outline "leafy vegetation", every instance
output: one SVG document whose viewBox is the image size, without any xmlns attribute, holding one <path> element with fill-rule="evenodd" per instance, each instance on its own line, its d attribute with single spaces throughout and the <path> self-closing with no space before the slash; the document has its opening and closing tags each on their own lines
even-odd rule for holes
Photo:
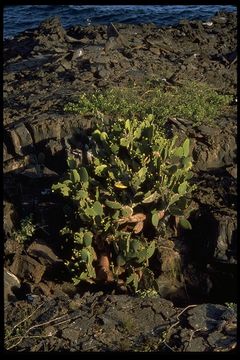
<svg viewBox="0 0 240 360">
<path fill-rule="evenodd" d="M 109 116 L 113 118 L 116 117 L 131 118 L 136 116 L 142 119 L 150 114 L 154 115 L 156 120 L 163 125 L 169 117 L 178 117 L 191 120 L 194 126 L 205 122 L 209 123 L 215 119 L 233 99 L 228 95 L 221 95 L 215 90 L 205 83 L 198 82 L 186 81 L 180 86 L 170 86 L 166 87 L 164 84 L 153 87 L 149 85 L 142 87 L 119 88 L 119 87 L 108 89 L 103 92 L 99 90 L 94 93 L 88 94 L 83 93 L 80 97 L 64 106 L 64 111 L 73 113 L 90 114 L 102 118 Z"/>
<path fill-rule="evenodd" d="M 181 226 L 186 229 L 191 229 L 191 225 L 187 219 L 190 212 L 189 202 L 191 193 L 194 188 L 190 183 L 192 162 L 189 153 L 190 142 L 187 138 L 182 144 L 177 146 L 177 137 L 166 139 L 163 135 L 152 114 L 140 121 L 136 119 L 128 120 L 120 119 L 115 124 L 111 123 L 94 130 L 88 140 L 88 145 L 84 147 L 89 156 L 83 156 L 85 163 L 78 165 L 74 158 L 68 158 L 68 170 L 59 183 L 53 185 L 52 189 L 66 199 L 65 209 L 67 222 L 61 233 L 72 247 L 71 258 L 65 262 L 72 273 L 73 280 L 76 284 L 82 281 L 95 282 L 99 280 L 110 281 L 115 281 L 137 291 L 143 283 L 153 284 L 154 276 L 149 267 L 149 260 L 155 252 L 155 245 L 154 236 L 164 232 L 170 221 L 174 219 L 175 227 Z"/>
<path fill-rule="evenodd" d="M 16 241 L 20 243 L 24 243 L 25 241 L 30 239 L 32 237 L 36 230 L 36 225 L 33 224 L 32 220 L 32 216 L 30 215 L 21 220 L 19 230 L 15 231 L 13 234 L 14 237 Z"/>
<path fill-rule="evenodd" d="M 232 302 L 229 302 L 225 303 L 225 305 L 226 306 L 230 309 L 234 311 L 236 314 L 237 312 L 237 304 Z"/>
</svg>

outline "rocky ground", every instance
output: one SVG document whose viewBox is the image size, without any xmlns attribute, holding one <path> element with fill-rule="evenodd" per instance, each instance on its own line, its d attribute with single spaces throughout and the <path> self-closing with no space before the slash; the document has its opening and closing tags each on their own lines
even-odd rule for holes
<svg viewBox="0 0 240 360">
<path fill-rule="evenodd" d="M 178 121 L 167 124 L 173 133 L 184 134 L 191 138 L 194 163 L 195 181 L 199 187 L 194 196 L 196 208 L 191 217 L 192 231 L 179 237 L 162 240 L 161 271 L 159 279 L 160 287 L 158 297 L 146 298 L 117 293 L 114 289 L 93 287 L 77 289 L 69 283 L 64 266 L 57 234 L 62 225 L 61 205 L 48 190 L 65 168 L 65 142 L 77 127 L 89 128 L 95 119 L 64 113 L 62 106 L 78 94 L 108 87 L 144 84 L 147 80 L 167 82 L 171 86 L 175 86 L 183 80 L 188 79 L 203 81 L 212 85 L 221 93 L 236 96 L 237 82 L 237 28 L 236 13 L 216 15 L 209 23 L 198 21 L 182 21 L 177 27 L 159 28 L 153 25 L 77 26 L 64 30 L 57 18 L 47 20 L 34 30 L 26 31 L 13 39 L 4 41 L 4 135 L 3 140 L 5 263 L 4 279 L 5 285 L 5 349 L 19 351 L 152 351 L 173 352 L 206 351 L 233 351 L 236 347 L 236 314 L 234 308 L 222 304 L 236 302 L 236 225 L 236 135 L 237 131 L 236 104 L 234 100 L 228 113 L 216 119 L 214 125 L 201 125 L 196 128 L 190 122 Z M 39 227 L 34 240 L 23 246 L 14 240 L 13 233 L 21 218 L 33 213 Z M 168 258 L 175 256 L 181 258 L 182 274 L 180 279 L 171 280 Z M 38 172 L 36 157 L 42 151 L 45 155 L 44 171 Z"/>
</svg>

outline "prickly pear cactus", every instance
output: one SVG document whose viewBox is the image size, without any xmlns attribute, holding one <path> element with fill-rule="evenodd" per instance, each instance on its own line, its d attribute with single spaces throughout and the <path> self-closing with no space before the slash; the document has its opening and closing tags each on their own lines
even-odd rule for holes
<svg viewBox="0 0 240 360">
<path fill-rule="evenodd" d="M 124 279 L 127 286 L 133 283 L 136 290 L 144 269 L 149 268 L 149 260 L 155 253 L 155 241 L 148 237 L 148 228 L 152 228 L 150 233 L 158 234 L 163 225 L 168 226 L 169 219 L 173 217 L 179 225 L 186 229 L 191 229 L 191 225 L 187 219 L 190 212 L 189 204 L 194 186 L 190 184 L 192 161 L 190 154 L 190 142 L 188 138 L 181 145 L 176 146 L 177 138 L 167 139 L 162 134 L 152 115 L 141 121 L 134 119 L 119 119 L 116 123 L 101 126 L 93 131 L 90 137 L 92 160 L 80 165 L 72 158 L 68 158 L 68 170 L 60 182 L 52 186 L 52 190 L 65 198 L 68 205 L 67 222 L 62 235 L 73 243 L 72 257 L 67 263 L 73 274 L 73 279 L 76 283 L 83 280 L 92 282 L 97 280 L 96 269 L 97 265 L 97 259 L 103 250 L 109 254 L 109 261 L 114 281 L 118 281 L 119 276 Z M 69 216 L 69 205 L 71 209 Z"/>
</svg>

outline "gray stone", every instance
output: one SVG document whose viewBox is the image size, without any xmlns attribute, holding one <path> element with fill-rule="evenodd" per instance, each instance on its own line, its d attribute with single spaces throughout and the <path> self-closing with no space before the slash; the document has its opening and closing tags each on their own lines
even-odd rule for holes
<svg viewBox="0 0 240 360">
<path fill-rule="evenodd" d="M 21 175 L 27 178 L 36 179 L 44 179 L 57 178 L 58 176 L 58 174 L 54 171 L 50 169 L 45 166 L 41 165 L 28 165 L 26 168 L 21 171 L 20 172 Z"/>
<path fill-rule="evenodd" d="M 110 75 L 108 70 L 107 70 L 105 65 L 98 65 L 97 68 L 97 73 L 100 78 L 102 78 L 107 79 L 109 76 Z"/>
<path fill-rule="evenodd" d="M 111 50 L 112 50 L 117 47 L 118 44 L 115 37 L 111 37 L 106 41 L 104 49 L 105 53 L 107 53 Z"/>
<path fill-rule="evenodd" d="M 5 268 L 4 269 L 4 301 L 6 302 L 14 300 L 16 300 L 16 298 L 13 292 L 14 289 L 19 289 L 21 285 L 19 280 L 15 275 Z"/>
<path fill-rule="evenodd" d="M 70 70 L 72 67 L 71 62 L 65 59 L 64 58 L 61 62 L 61 66 L 66 70 Z"/>
<path fill-rule="evenodd" d="M 197 306 L 192 309 L 188 310 L 188 322 L 192 329 L 197 330 L 208 331 L 212 330 L 217 329 L 218 325 L 221 320 L 221 316 L 225 313 L 226 309 L 227 308 L 221 305 L 207 304 L 203 304 Z"/>
<path fill-rule="evenodd" d="M 94 77 L 92 72 L 90 71 L 86 71 L 82 73 L 81 74 L 81 80 L 84 81 L 92 81 Z"/>
<path fill-rule="evenodd" d="M 52 156 L 56 155 L 58 153 L 63 150 L 63 145 L 62 145 L 60 140 L 55 140 L 51 139 L 47 142 L 46 147 L 46 148 L 49 152 L 49 155 Z"/>
<path fill-rule="evenodd" d="M 23 245 L 18 243 L 18 242 L 12 239 L 7 239 L 4 244 L 4 252 L 5 256 L 7 256 L 13 254 L 19 254 L 21 253 L 23 249 Z"/>
<path fill-rule="evenodd" d="M 77 342 L 78 339 L 80 335 L 80 332 L 74 329 L 67 327 L 69 328 L 63 329 L 62 333 L 62 337 L 65 339 L 70 340 L 72 342 Z"/>
<path fill-rule="evenodd" d="M 91 128 L 93 121 L 93 119 L 92 119 L 78 115 L 74 115 L 70 114 L 72 115 L 66 115 L 63 120 L 63 122 L 61 126 L 61 136 L 59 137 L 63 138 L 74 132 L 76 128 L 88 129 Z"/>
<path fill-rule="evenodd" d="M 23 155 L 22 148 L 22 141 L 24 141 L 24 139 L 19 136 L 19 131 L 15 131 L 15 129 L 11 129 L 13 130 L 7 130 L 7 132 L 9 136 L 10 140 L 16 154 L 21 155 Z M 32 138 L 31 141 L 32 143 Z"/>
<path fill-rule="evenodd" d="M 52 139 L 50 138 L 60 139 L 62 119 L 58 117 L 54 116 L 48 117 L 47 115 L 43 114 L 39 116 L 38 115 L 37 121 L 34 122 L 30 124 L 29 125 L 33 134 L 35 144 L 43 140 Z"/>
<path fill-rule="evenodd" d="M 41 280 L 44 273 L 46 269 L 46 267 L 34 259 L 27 255 L 15 255 L 14 260 L 11 266 L 10 267 L 10 271 L 14 274 L 21 279 L 25 280 L 26 278 L 34 282 L 35 283 L 39 283 Z"/>
<path fill-rule="evenodd" d="M 154 54 L 158 56 L 159 56 L 161 52 L 160 51 L 159 49 L 154 47 L 150 47 L 150 49 L 149 50 Z"/>
<path fill-rule="evenodd" d="M 226 170 L 234 179 L 237 179 L 237 171 L 238 173 L 237 169 L 237 165 L 235 165 L 233 166 L 227 167 Z"/>
<path fill-rule="evenodd" d="M 196 331 L 189 328 L 187 312 L 198 314 L 203 309 L 200 305 L 177 317 L 183 309 L 175 308 L 171 302 L 157 298 L 145 298 L 122 295 L 105 295 L 98 293 L 91 294 L 87 292 L 83 296 L 75 295 L 79 300 L 75 311 L 72 307 L 72 301 L 68 297 L 56 296 L 50 298 L 43 296 L 38 302 L 44 304 L 32 319 L 36 325 L 50 321 L 55 318 L 64 315 L 64 317 L 42 330 L 44 335 L 54 335 L 44 339 L 46 349 L 76 351 L 94 351 L 99 352 L 108 351 L 163 351 L 167 350 L 162 343 L 164 339 L 174 352 L 187 352 L 226 351 L 232 349 L 236 346 L 236 336 L 224 336 L 225 330 L 221 329 Z M 203 317 L 214 319 L 219 324 L 219 318 L 221 323 L 227 308 L 223 306 L 211 304 L 205 304 Z M 15 319 L 18 308 L 6 308 L 6 321 L 8 325 Z M 165 313 L 165 308 L 171 308 L 175 311 L 175 315 Z M 39 338 L 33 338 L 31 344 L 33 346 L 39 343 Z M 26 349 L 26 345 L 22 342 L 19 347 L 21 350 Z M 23 303 L 22 313 L 26 308 L 28 303 Z M 159 307 L 162 315 L 154 310 Z M 69 321 L 62 322 L 65 319 Z"/>
<path fill-rule="evenodd" d="M 46 47 L 50 43 L 56 44 L 58 48 L 60 43 L 65 43 L 66 39 L 66 32 L 64 28 L 63 28 L 59 17 L 53 17 L 48 19 L 47 19 L 40 24 L 38 31 L 39 35 L 38 36 L 40 44 L 44 44 Z"/>
<path fill-rule="evenodd" d="M 235 137 L 225 132 L 223 132 L 218 135 L 219 136 L 213 135 L 207 137 L 207 145 L 201 140 L 196 142 L 196 144 L 193 150 L 193 157 L 195 164 L 195 168 L 199 170 L 205 170 L 222 167 L 227 165 L 231 165 L 235 162 L 237 145 Z M 227 135 L 227 141 L 225 140 Z"/>
<path fill-rule="evenodd" d="M 207 340 L 209 344 L 214 350 L 223 351 L 231 350 L 235 345 L 236 347 L 236 338 L 234 337 L 227 337 L 223 334 L 221 332 L 215 331 L 208 336 Z"/>
<path fill-rule="evenodd" d="M 3 219 L 5 236 L 11 236 L 12 232 L 13 232 L 15 227 L 17 223 L 18 217 L 17 212 L 13 204 L 14 203 L 12 203 L 8 201 L 4 201 L 3 203 L 4 207 L 4 214 Z"/>
<path fill-rule="evenodd" d="M 21 147 L 23 148 L 24 147 L 32 144 L 33 142 L 32 138 L 30 133 L 24 124 L 18 125 L 20 126 L 15 127 L 15 131 L 19 138 Z"/>
<path fill-rule="evenodd" d="M 20 158 L 15 158 L 11 159 L 3 164 L 3 172 L 6 173 L 16 171 L 20 171 L 24 169 L 29 163 L 30 157 L 31 156 L 27 155 Z"/>
<path fill-rule="evenodd" d="M 226 216 L 228 215 L 223 216 L 220 212 L 219 214 L 215 213 L 214 216 L 218 223 L 217 227 L 216 238 L 215 243 L 214 258 L 219 261 L 219 260 L 226 261 L 228 258 L 230 256 L 235 258 L 235 263 L 237 263 L 237 261 L 236 246 L 234 242 L 236 241 L 235 237 L 237 229 L 237 219 L 232 216 Z"/>
<path fill-rule="evenodd" d="M 204 135 L 211 136 L 215 136 L 219 135 L 220 131 L 221 130 L 217 127 L 212 127 L 205 125 L 201 125 L 196 128 Z"/>
<path fill-rule="evenodd" d="M 190 352 L 205 352 L 207 347 L 208 350 L 208 346 L 207 344 L 202 337 L 197 337 L 192 339 L 191 339 L 188 345 L 185 349 L 185 351 Z"/>
<path fill-rule="evenodd" d="M 40 263 L 46 266 L 51 265 L 58 263 L 63 261 L 56 256 L 56 255 L 46 242 L 41 240 L 36 240 L 28 247 L 27 252 L 31 257 L 37 258 Z"/>
<path fill-rule="evenodd" d="M 9 152 L 5 143 L 3 143 L 3 161 L 7 161 L 13 158 L 13 155 L 9 153 Z"/>
</svg>

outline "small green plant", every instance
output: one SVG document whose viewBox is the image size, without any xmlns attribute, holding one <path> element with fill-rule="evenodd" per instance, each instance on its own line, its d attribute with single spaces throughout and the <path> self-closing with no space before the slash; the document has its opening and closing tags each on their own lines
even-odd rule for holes
<svg viewBox="0 0 240 360">
<path fill-rule="evenodd" d="M 224 304 L 228 307 L 228 308 L 232 310 L 236 313 L 237 313 L 237 304 L 236 303 L 228 302 Z"/>
<path fill-rule="evenodd" d="M 59 183 L 53 185 L 52 189 L 66 199 L 66 213 L 67 223 L 60 233 L 73 245 L 72 257 L 66 262 L 73 275 L 73 280 L 76 284 L 83 280 L 91 282 L 98 280 L 99 266 L 106 272 L 106 279 L 110 278 L 114 281 L 121 282 L 136 291 L 145 283 L 144 278 L 150 278 L 149 260 L 155 252 L 155 241 L 151 237 L 164 231 L 172 217 L 176 223 L 186 229 L 191 229 L 191 225 L 187 219 L 190 212 L 189 204 L 192 192 L 195 187 L 190 184 L 192 162 L 189 152 L 190 140 L 186 139 L 180 146 L 176 145 L 177 137 L 166 139 L 163 135 L 153 116 L 150 115 L 141 121 L 136 119 L 128 120 L 120 119 L 114 124 L 103 125 L 92 132 L 89 141 L 91 145 L 91 160 L 79 166 L 74 158 L 68 158 L 68 170 Z M 151 288 L 153 281 L 148 281 Z"/>
<path fill-rule="evenodd" d="M 112 118 L 116 117 L 131 118 L 136 116 L 141 119 L 152 113 L 162 126 L 169 117 L 178 117 L 191 120 L 195 126 L 204 122 L 210 123 L 217 118 L 217 117 L 232 100 L 232 96 L 226 95 L 221 95 L 215 90 L 205 83 L 189 81 L 186 81 L 180 86 L 165 87 L 164 84 L 153 87 L 148 86 L 144 87 L 140 87 L 120 88 L 118 87 L 105 90 L 105 92 L 99 91 L 89 94 L 83 93 L 80 97 L 64 106 L 64 111 L 79 114 L 91 114 L 101 119 L 108 116 Z"/>
<path fill-rule="evenodd" d="M 36 229 L 36 225 L 33 224 L 32 219 L 32 215 L 30 215 L 21 220 L 19 230 L 15 231 L 13 234 L 14 237 L 17 242 L 21 244 L 30 239 L 33 235 Z"/>
<path fill-rule="evenodd" d="M 158 297 L 159 295 L 157 291 L 153 288 L 149 288 L 151 289 L 142 290 L 138 290 L 136 291 L 136 295 L 140 296 L 142 298 L 151 298 Z"/>
</svg>

